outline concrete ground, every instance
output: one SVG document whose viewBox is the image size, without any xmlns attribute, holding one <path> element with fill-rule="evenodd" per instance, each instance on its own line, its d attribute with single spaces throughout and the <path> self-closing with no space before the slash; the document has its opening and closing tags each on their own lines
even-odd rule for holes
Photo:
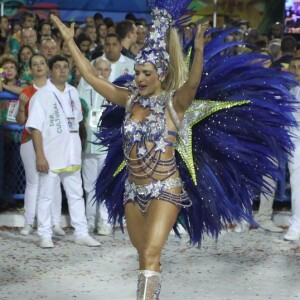
<svg viewBox="0 0 300 300">
<path fill-rule="evenodd" d="M 282 240 L 282 234 L 269 233 L 261 230 L 251 230 L 243 233 L 224 232 L 220 237 L 217 243 L 208 237 L 204 238 L 201 248 L 193 247 L 187 243 L 187 235 L 179 239 L 173 235 L 170 235 L 161 260 L 163 269 L 163 282 L 160 300 L 196 300 L 200 299 L 207 300 L 283 300 L 300 299 L 300 241 L 294 242 L 287 242 Z M 102 243 L 101 248 L 91 248 L 74 244 L 71 229 L 67 229 L 67 236 L 54 238 L 55 247 L 51 249 L 42 249 L 37 246 L 39 239 L 36 234 L 25 237 L 20 235 L 17 227 L 9 227 L 2 226 L 0 232 L 0 251 L 1 255 L 0 274 L 0 300 L 34 300 L 38 299 L 57 300 L 134 300 L 135 296 L 138 267 L 137 255 L 130 243 L 127 233 L 123 234 L 118 230 L 113 237 L 93 236 Z M 14 219 L 14 225 L 20 220 L 18 214 L 5 216 L 10 220 Z M 286 220 L 286 216 L 277 216 L 277 224 Z M 0 215 L 0 226 L 4 224 L 5 217 Z"/>
</svg>

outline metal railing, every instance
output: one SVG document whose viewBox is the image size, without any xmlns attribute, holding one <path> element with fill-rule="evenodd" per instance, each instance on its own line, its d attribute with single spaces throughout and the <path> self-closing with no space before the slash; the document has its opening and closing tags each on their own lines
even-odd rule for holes
<svg viewBox="0 0 300 300">
<path fill-rule="evenodd" d="M 11 116 L 10 109 L 14 107 L 18 100 L 18 96 L 15 94 L 7 92 L 1 92 L 0 95 L 0 199 L 24 199 L 25 184 L 25 174 L 22 161 L 20 155 L 20 149 L 23 127 L 16 124 Z"/>
</svg>

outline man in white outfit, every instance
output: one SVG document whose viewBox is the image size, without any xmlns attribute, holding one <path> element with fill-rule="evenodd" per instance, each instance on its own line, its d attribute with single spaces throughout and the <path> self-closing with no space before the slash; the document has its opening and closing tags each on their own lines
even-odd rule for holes
<svg viewBox="0 0 300 300">
<path fill-rule="evenodd" d="M 131 74 L 129 75 L 134 75 L 134 67 L 135 61 L 121 54 L 122 49 L 121 38 L 115 33 L 110 33 L 105 37 L 104 53 L 102 57 L 110 62 L 111 66 L 111 71 L 108 80 L 112 82 L 122 75 Z M 80 92 L 81 90 L 88 89 L 88 84 L 82 77 L 77 88 Z M 90 63 L 94 64 L 95 60 Z"/>
<path fill-rule="evenodd" d="M 58 55 L 52 58 L 49 62 L 50 75 L 51 79 L 48 80 L 46 86 L 38 90 L 34 95 L 30 103 L 29 116 L 25 127 L 31 132 L 36 155 L 36 159 L 37 169 L 39 173 L 39 188 L 37 202 L 38 233 L 41 238 L 40 243 L 40 247 L 45 248 L 53 248 L 50 209 L 56 184 L 57 178 L 61 180 L 67 196 L 71 224 L 74 228 L 75 243 L 82 245 L 93 246 L 98 246 L 101 244 L 92 238 L 88 233 L 87 221 L 85 215 L 85 210 L 80 170 L 81 166 L 81 141 L 79 135 L 79 124 L 82 120 L 82 115 L 81 106 L 77 90 L 73 87 L 66 83 L 69 72 L 69 68 L 68 59 Z"/>
<path fill-rule="evenodd" d="M 291 196 L 292 216 L 290 220 L 290 224 L 289 228 L 287 232 L 284 236 L 284 240 L 293 241 L 300 239 L 300 186 L 299 182 L 300 178 L 300 127 L 296 128 L 293 128 L 293 141 L 295 146 L 294 151 L 291 156 L 288 165 L 290 174 Z M 295 79 L 300 83 L 300 58 L 294 58 L 290 63 L 289 70 L 295 74 Z M 294 113 L 294 116 L 297 122 L 300 122 L 300 84 L 291 90 L 291 92 L 297 99 L 299 101 L 297 109 Z"/>
<path fill-rule="evenodd" d="M 95 182 L 103 165 L 106 154 L 103 153 L 103 148 L 101 149 L 97 146 L 87 143 L 84 151 L 83 160 L 83 169 L 82 171 L 84 187 L 86 194 L 86 211 L 90 233 L 96 229 L 99 235 L 109 235 L 112 231 L 112 227 L 108 221 L 108 214 L 107 209 L 104 204 L 99 206 L 94 205 L 94 190 Z M 120 37 L 114 33 L 109 33 L 105 39 L 104 55 L 91 62 L 95 66 L 96 62 L 103 62 L 108 61 L 110 64 L 109 75 L 106 67 L 101 67 L 102 70 L 100 76 L 107 78 L 111 83 L 119 77 L 119 76 L 127 74 L 134 75 L 134 67 L 135 61 L 121 54 L 122 46 Z M 90 132 L 97 130 L 96 123 L 99 119 L 103 111 L 101 107 L 103 100 L 102 96 L 95 92 L 91 86 L 82 78 L 81 79 L 77 89 L 81 98 L 85 100 L 89 106 L 90 113 L 94 114 L 93 120 L 88 120 L 85 122 L 87 133 L 90 134 L 90 138 L 94 137 Z M 95 161 L 95 155 L 91 151 L 95 151 L 97 148 L 100 155 Z M 99 213 L 99 219 L 97 220 L 96 212 Z M 89 143 L 89 136 L 87 140 Z M 90 128 L 91 125 L 94 128 Z"/>
<path fill-rule="evenodd" d="M 121 54 L 122 49 L 121 38 L 115 33 L 110 33 L 105 37 L 104 52 L 103 57 L 110 61 L 111 65 L 111 73 L 109 77 L 109 81 L 112 82 L 120 76 L 123 75 L 129 74 L 134 75 L 134 67 L 135 61 Z"/>
<path fill-rule="evenodd" d="M 24 168 L 26 180 L 26 184 L 24 198 L 24 216 L 25 222 L 24 227 L 20 230 L 20 234 L 25 236 L 32 233 L 36 215 L 38 187 L 38 173 L 36 169 L 36 158 L 32 140 L 30 133 L 25 128 L 22 134 L 20 150 L 20 154 Z M 33 75 L 33 84 L 24 88 L 19 96 L 19 100 L 18 113 L 16 117 L 17 125 L 25 125 L 27 119 L 30 100 L 33 95 L 36 91 L 47 83 L 48 65 L 45 57 L 40 54 L 33 54 L 28 62 Z M 54 235 L 64 236 L 65 234 L 64 230 L 60 227 L 61 219 L 61 204 L 62 200 L 60 182 L 58 179 L 51 211 L 51 216 L 53 227 L 52 228 Z"/>
<path fill-rule="evenodd" d="M 86 139 L 83 144 L 83 155 L 82 172 L 83 182 L 86 198 L 86 214 L 89 232 L 94 232 L 95 230 L 100 235 L 110 235 L 112 232 L 112 227 L 106 223 L 108 223 L 108 213 L 105 204 L 100 204 L 95 203 L 95 182 L 103 166 L 106 155 L 106 148 L 94 144 L 97 139 L 93 132 L 97 132 L 101 116 L 107 104 L 103 97 L 99 94 L 89 85 L 85 84 L 83 89 L 78 88 L 79 96 L 85 100 L 89 108 L 88 117 L 84 122 L 84 126 L 86 131 Z M 111 72 L 111 65 L 109 61 L 102 57 L 98 57 L 93 63 L 98 75 L 108 79 Z"/>
</svg>

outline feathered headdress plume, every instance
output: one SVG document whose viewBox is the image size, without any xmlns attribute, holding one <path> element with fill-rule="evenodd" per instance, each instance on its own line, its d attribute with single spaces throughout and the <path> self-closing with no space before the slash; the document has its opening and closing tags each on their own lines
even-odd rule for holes
<svg viewBox="0 0 300 300">
<path fill-rule="evenodd" d="M 163 76 L 167 73 L 168 69 L 169 59 L 169 54 L 167 53 L 166 46 L 165 38 L 170 26 L 177 26 L 182 23 L 186 22 L 189 17 L 183 18 L 181 17 L 188 12 L 187 8 L 191 1 L 192 0 L 183 0 L 179 1 L 169 0 L 147 0 L 147 2 L 151 8 L 152 12 L 151 13 L 153 21 L 152 24 L 152 29 L 150 34 L 146 41 L 145 45 L 136 56 L 136 64 L 144 64 L 147 62 L 149 62 L 155 66 L 157 70 L 159 76 Z"/>
</svg>

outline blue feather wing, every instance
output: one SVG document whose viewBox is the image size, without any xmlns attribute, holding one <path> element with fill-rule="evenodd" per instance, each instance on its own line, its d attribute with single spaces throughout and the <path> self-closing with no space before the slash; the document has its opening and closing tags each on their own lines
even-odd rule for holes
<svg viewBox="0 0 300 300">
<path fill-rule="evenodd" d="M 229 51 L 232 44 L 224 44 L 224 32 L 219 37 L 215 38 L 205 49 L 205 63 L 201 83 L 197 91 L 197 99 L 211 99 L 219 101 L 231 101 L 250 100 L 250 104 L 225 109 L 212 114 L 192 127 L 192 136 L 194 167 L 196 171 L 197 185 L 192 180 L 186 164 L 182 156 L 177 153 L 177 162 L 188 194 L 193 204 L 191 208 L 181 209 L 179 221 L 188 230 L 192 242 L 196 243 L 201 241 L 203 233 L 207 233 L 216 238 L 221 230 L 227 228 L 227 224 L 239 222 L 242 218 L 253 224 L 252 215 L 252 201 L 259 191 L 269 192 L 269 187 L 263 178 L 267 176 L 284 182 L 284 174 L 283 170 L 289 154 L 293 147 L 288 129 L 296 125 L 293 115 L 295 100 L 289 91 L 296 83 L 290 73 L 272 69 L 266 69 L 261 66 L 262 56 L 257 54 L 232 55 L 233 51 Z"/>
<path fill-rule="evenodd" d="M 263 57 L 256 54 L 246 54 L 233 57 L 231 48 L 237 44 L 224 44 L 224 32 L 219 37 L 215 38 L 205 49 L 204 66 L 202 81 L 197 91 L 197 99 L 207 99 L 221 101 L 236 101 L 249 100 L 251 104 L 238 106 L 217 111 L 192 126 L 193 162 L 196 172 L 196 186 L 182 156 L 176 153 L 177 163 L 188 194 L 193 204 L 191 208 L 181 209 L 178 221 L 188 230 L 193 243 L 201 242 L 203 232 L 217 238 L 219 231 L 226 228 L 228 223 L 233 223 L 242 219 L 252 222 L 252 200 L 260 190 L 268 191 L 268 187 L 264 181 L 263 176 L 268 176 L 279 180 L 283 180 L 281 167 L 286 163 L 288 154 L 293 147 L 287 127 L 296 126 L 292 114 L 295 99 L 291 96 L 289 89 L 296 84 L 290 73 L 262 68 L 260 62 Z M 117 107 L 110 107 L 104 114 L 101 131 L 99 137 L 104 145 L 109 146 L 108 153 L 104 167 L 97 181 L 97 198 L 106 203 L 113 223 L 122 222 L 124 212 L 123 201 L 124 184 L 127 176 L 126 168 L 115 174 L 123 159 L 121 127 L 124 114 L 124 109 Z M 121 79 L 123 83 L 128 81 Z"/>
</svg>

